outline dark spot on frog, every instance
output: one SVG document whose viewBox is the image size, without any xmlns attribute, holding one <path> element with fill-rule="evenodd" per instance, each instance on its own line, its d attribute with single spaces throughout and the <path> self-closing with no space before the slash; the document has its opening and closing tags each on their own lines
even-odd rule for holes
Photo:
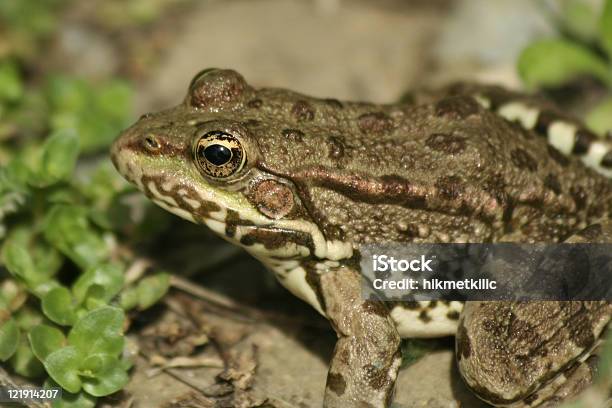
<svg viewBox="0 0 612 408">
<path fill-rule="evenodd" d="M 327 387 L 332 391 L 339 396 L 343 395 L 346 389 L 346 382 L 342 375 L 343 374 L 330 372 L 327 377 Z"/>
<path fill-rule="evenodd" d="M 549 110 L 542 110 L 539 114 L 536 123 L 534 127 L 534 131 L 538 133 L 539 135 L 543 136 L 547 136 L 550 125 L 555 121 L 559 120 L 559 115 Z"/>
<path fill-rule="evenodd" d="M 332 98 L 327 98 L 323 100 L 325 101 L 324 102 L 330 106 L 336 109 L 343 109 L 344 106 L 343 105 L 339 100 Z"/>
<path fill-rule="evenodd" d="M 450 320 L 459 320 L 460 314 L 459 312 L 455 310 L 450 310 L 452 311 L 447 312 L 446 317 Z"/>
<path fill-rule="evenodd" d="M 363 366 L 364 372 L 369 384 L 371 388 L 375 390 L 379 390 L 384 389 L 389 381 L 386 369 L 382 368 L 377 368 L 370 364 Z"/>
<path fill-rule="evenodd" d="M 490 110 L 495 111 L 503 105 L 512 100 L 516 99 L 515 95 L 500 87 L 496 86 L 492 86 L 486 90 L 485 95 L 490 103 Z"/>
<path fill-rule="evenodd" d="M 304 137 L 305 136 L 303 132 L 297 129 L 285 129 L 283 130 L 282 131 L 282 136 L 293 142 L 302 142 Z"/>
<path fill-rule="evenodd" d="M 547 144 L 547 150 L 550 157 L 562 167 L 566 167 L 570 164 L 570 159 L 553 146 L 549 144 Z"/>
<path fill-rule="evenodd" d="M 507 123 L 513 128 L 514 132 L 520 134 L 523 138 L 527 140 L 535 138 L 534 137 L 534 133 L 524 128 L 522 124 L 521 124 L 517 121 L 512 121 Z"/>
<path fill-rule="evenodd" d="M 275 219 L 280 219 L 290 213 L 294 206 L 294 202 L 293 191 L 286 185 L 275 180 L 267 179 L 258 182 L 250 186 L 248 196 L 249 201 L 256 206 L 259 211 L 268 217 Z"/>
<path fill-rule="evenodd" d="M 458 331 L 456 337 L 456 348 L 457 360 L 459 361 L 462 359 L 469 358 L 472 352 L 471 347 L 471 343 L 465 326 L 462 322 L 459 326 Z"/>
<path fill-rule="evenodd" d="M 362 309 L 364 313 L 368 314 L 372 314 L 383 317 L 388 317 L 388 309 L 384 306 L 382 302 L 378 301 L 379 302 L 367 300 L 362 303 Z"/>
<path fill-rule="evenodd" d="M 190 90 L 188 97 L 190 105 L 199 108 L 222 108 L 234 106 L 242 99 L 248 88 L 245 80 L 240 74 L 232 70 L 226 70 L 214 69 L 206 72 L 195 78 Z"/>
<path fill-rule="evenodd" d="M 427 138 L 425 142 L 426 146 L 433 150 L 448 154 L 456 154 L 462 152 L 465 148 L 465 138 L 458 136 L 448 134 L 440 133 L 434 133 Z"/>
<path fill-rule="evenodd" d="M 340 137 L 336 136 L 329 136 L 328 139 L 329 152 L 328 155 L 331 159 L 339 159 L 343 157 L 345 153 L 345 148 L 344 141 Z"/>
<path fill-rule="evenodd" d="M 557 177 L 553 174 L 549 174 L 545 177 L 544 184 L 544 185 L 558 195 L 561 193 L 561 185 Z"/>
<path fill-rule="evenodd" d="M 382 112 L 373 112 L 371 113 L 365 113 L 358 117 L 357 122 L 359 128 L 362 132 L 367 133 L 381 134 L 389 131 L 393 129 L 393 121 L 389 116 Z"/>
<path fill-rule="evenodd" d="M 531 155 L 524 150 L 519 148 L 516 148 L 511 153 L 511 159 L 514 165 L 523 170 L 527 170 L 533 172 L 537 170 L 538 165 L 536 160 L 531 157 Z"/>
<path fill-rule="evenodd" d="M 449 176 L 443 176 L 436 180 L 435 185 L 441 197 L 450 200 L 458 199 L 457 198 L 465 192 L 463 187 L 461 178 L 459 176 L 451 175 Z"/>
<path fill-rule="evenodd" d="M 258 120 L 254 119 L 248 119 L 244 124 L 245 126 L 250 127 L 256 127 L 260 125 L 262 123 Z"/>
<path fill-rule="evenodd" d="M 239 214 L 235 210 L 229 209 L 227 209 L 226 224 L 225 231 L 225 235 L 230 238 L 233 238 L 236 232 L 237 225 L 240 220 Z"/>
<path fill-rule="evenodd" d="M 302 100 L 297 100 L 294 104 L 291 110 L 291 114 L 293 115 L 298 122 L 307 121 L 312 121 L 315 116 L 315 112 L 313 108 L 309 102 Z"/>
<path fill-rule="evenodd" d="M 406 301 L 401 303 L 402 307 L 408 310 L 416 310 L 420 309 L 420 304 L 416 301 Z"/>
<path fill-rule="evenodd" d="M 506 190 L 506 183 L 505 179 L 502 175 L 498 173 L 494 173 L 494 174 L 486 178 L 483 184 L 483 189 L 487 192 L 492 196 L 504 207 L 510 200 L 508 192 Z"/>
<path fill-rule="evenodd" d="M 591 329 L 591 324 L 590 319 L 584 319 L 585 321 L 583 325 L 578 325 L 574 328 L 573 335 L 572 339 L 577 346 L 586 349 L 591 347 L 595 343 L 596 339 Z"/>
<path fill-rule="evenodd" d="M 247 102 L 247 107 L 253 109 L 258 109 L 263 105 L 263 101 L 261 99 L 257 98 L 255 99 L 253 99 Z"/>
<path fill-rule="evenodd" d="M 479 112 L 480 107 L 476 100 L 470 96 L 461 95 L 444 98 L 435 104 L 435 115 L 439 117 L 444 117 L 455 120 L 464 119 Z"/>
<path fill-rule="evenodd" d="M 581 210 L 585 208 L 587 203 L 587 195 L 585 191 L 582 187 L 578 186 L 573 186 L 571 187 L 570 188 L 570 193 L 575 203 L 576 207 L 577 210 Z"/>
<path fill-rule="evenodd" d="M 606 153 L 601 160 L 600 165 L 605 168 L 612 168 L 612 150 Z"/>
<path fill-rule="evenodd" d="M 596 140 L 597 136 L 591 132 L 583 128 L 576 130 L 575 136 L 574 145 L 572 152 L 573 154 L 582 155 L 587 153 L 592 142 Z"/>
<path fill-rule="evenodd" d="M 419 225 L 415 223 L 411 223 L 399 222 L 396 226 L 396 230 L 398 231 L 404 236 L 414 238 L 412 237 L 417 237 L 420 235 L 419 232 Z"/>
<path fill-rule="evenodd" d="M 427 323 L 431 321 L 433 319 L 428 315 L 427 310 L 421 310 L 421 311 L 419 314 L 418 319 L 425 323 Z"/>
<path fill-rule="evenodd" d="M 327 222 L 327 220 L 322 220 L 323 230 L 326 239 L 330 240 L 334 240 L 345 241 L 345 233 L 341 226 Z M 321 216 L 320 219 L 324 219 Z"/>
<path fill-rule="evenodd" d="M 595 241 L 602 234 L 603 230 L 601 224 L 593 224 L 578 232 L 577 235 L 581 237 L 586 239 L 588 241 Z"/>
</svg>

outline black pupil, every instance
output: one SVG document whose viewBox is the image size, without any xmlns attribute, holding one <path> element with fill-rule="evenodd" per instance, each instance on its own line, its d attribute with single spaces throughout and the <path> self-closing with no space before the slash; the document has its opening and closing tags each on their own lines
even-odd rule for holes
<svg viewBox="0 0 612 408">
<path fill-rule="evenodd" d="M 212 144 L 204 149 L 204 156 L 206 160 L 215 165 L 220 166 L 229 162 L 232 156 L 231 150 L 225 146 L 220 144 Z"/>
</svg>

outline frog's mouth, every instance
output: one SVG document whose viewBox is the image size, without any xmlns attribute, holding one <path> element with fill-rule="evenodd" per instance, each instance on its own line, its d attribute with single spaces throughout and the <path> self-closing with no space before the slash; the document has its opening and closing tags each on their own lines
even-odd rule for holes
<svg viewBox="0 0 612 408">
<path fill-rule="evenodd" d="M 130 148 L 121 136 L 113 145 L 111 151 L 112 160 L 119 173 L 130 182 L 134 184 L 159 206 L 180 217 L 192 222 L 206 225 L 224 239 L 243 247 L 254 256 L 260 259 L 276 260 L 299 259 L 313 257 L 321 259 L 338 260 L 352 257 L 353 250 L 350 244 L 338 241 L 328 241 L 317 225 L 310 221 L 302 219 L 271 219 L 259 212 L 242 193 L 223 189 L 212 185 L 205 181 L 194 166 L 186 165 L 185 157 L 167 157 L 151 156 Z"/>
</svg>

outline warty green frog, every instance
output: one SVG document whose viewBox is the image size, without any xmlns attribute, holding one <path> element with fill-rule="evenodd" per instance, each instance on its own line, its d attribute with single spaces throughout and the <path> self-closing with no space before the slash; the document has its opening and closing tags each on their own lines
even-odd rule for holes
<svg viewBox="0 0 612 408">
<path fill-rule="evenodd" d="M 465 382 L 479 397 L 496 406 L 531 406 L 554 402 L 583 388 L 592 374 L 591 354 L 609 321 L 612 309 L 606 302 L 467 302 L 423 302 L 385 303 L 361 298 L 359 246 L 366 243 L 395 242 L 433 243 L 456 242 L 612 242 L 612 153 L 610 145 L 544 101 L 493 86 L 455 85 L 436 91 L 414 93 L 408 102 L 385 105 L 314 98 L 284 89 L 254 88 L 233 70 L 207 69 L 194 77 L 184 101 L 174 108 L 144 115 L 112 145 L 112 159 L 118 171 L 160 206 L 185 219 L 205 225 L 225 239 L 243 248 L 273 271 L 282 285 L 317 309 L 330 322 L 338 337 L 328 374 L 324 400 L 326 407 L 389 407 L 401 361 L 400 338 L 456 335 L 456 359 Z"/>
</svg>

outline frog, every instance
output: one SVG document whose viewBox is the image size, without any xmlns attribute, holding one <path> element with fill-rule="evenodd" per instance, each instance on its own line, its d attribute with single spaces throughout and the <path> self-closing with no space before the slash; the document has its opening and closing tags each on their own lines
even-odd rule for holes
<svg viewBox="0 0 612 408">
<path fill-rule="evenodd" d="M 464 382 L 478 397 L 495 406 L 525 407 L 551 404 L 580 392 L 592 378 L 597 350 L 612 314 L 609 302 L 474 302 L 442 301 L 386 302 L 361 295 L 360 246 L 370 243 L 537 242 L 612 242 L 612 151 L 609 141 L 597 136 L 576 119 L 542 98 L 492 85 L 457 83 L 439 89 L 414 91 L 398 103 L 382 104 L 313 97 L 287 89 L 252 86 L 235 70 L 210 68 L 197 73 L 189 85 L 185 99 L 175 107 L 144 115 L 120 134 L 111 147 L 111 158 L 118 172 L 159 206 L 184 219 L 205 226 L 224 239 L 244 249 L 274 273 L 280 284 L 326 317 L 337 335 L 323 398 L 325 407 L 390 407 L 401 362 L 401 339 L 455 336 L 456 362 Z"/>
</svg>

